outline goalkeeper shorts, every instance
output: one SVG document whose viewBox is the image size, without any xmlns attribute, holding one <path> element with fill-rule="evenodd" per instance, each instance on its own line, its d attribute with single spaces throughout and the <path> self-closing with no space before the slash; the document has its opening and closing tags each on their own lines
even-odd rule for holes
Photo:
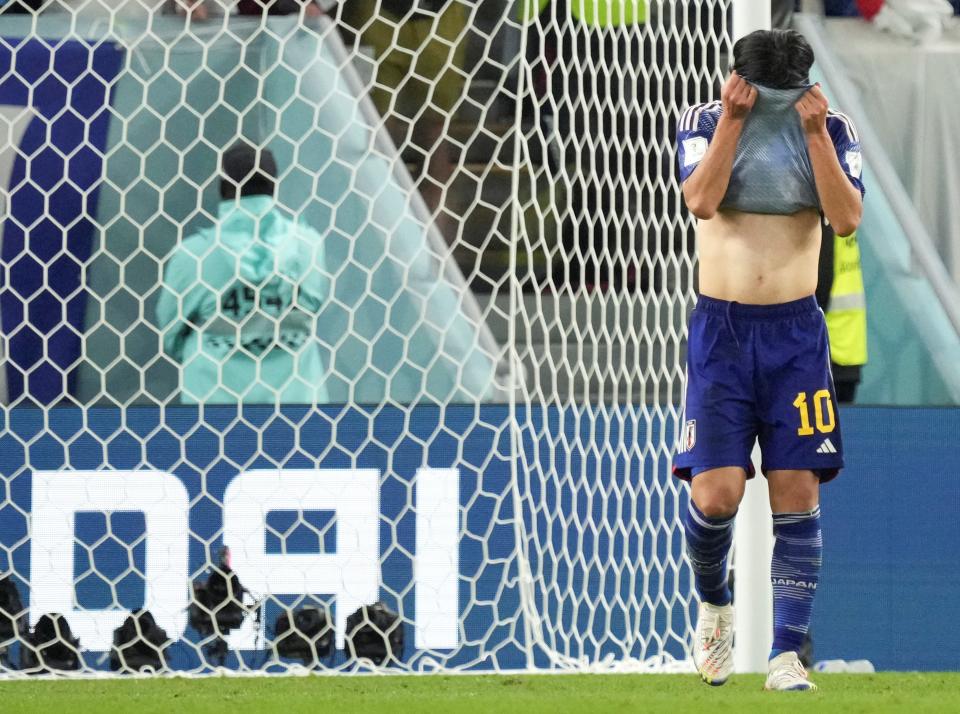
<svg viewBox="0 0 960 714">
<path fill-rule="evenodd" d="M 813 296 L 778 305 L 747 305 L 701 296 L 690 318 L 684 415 L 680 428 L 678 452 L 674 460 L 674 474 L 684 480 L 709 469 L 733 466 L 742 467 L 752 476 L 751 452 L 755 440 L 759 440 L 762 456 L 762 470 L 812 470 L 824 483 L 835 477 L 843 466 L 841 430 L 830 366 L 828 335 L 823 314 Z"/>
</svg>

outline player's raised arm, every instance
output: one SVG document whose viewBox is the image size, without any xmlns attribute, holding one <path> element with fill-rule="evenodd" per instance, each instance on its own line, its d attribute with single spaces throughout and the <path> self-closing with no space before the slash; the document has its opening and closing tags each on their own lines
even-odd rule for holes
<svg viewBox="0 0 960 714">
<path fill-rule="evenodd" d="M 795 105 L 805 134 L 817 190 L 823 212 L 839 236 L 851 235 L 859 225 L 862 214 L 862 196 L 860 190 L 852 184 L 840 162 L 834 142 L 827 128 L 828 101 L 820 89 L 819 85 L 815 85 L 801 97 Z"/>
<path fill-rule="evenodd" d="M 726 193 L 743 124 L 757 97 L 757 90 L 734 71 L 727 80 L 721 91 L 722 111 L 712 139 L 703 158 L 683 184 L 684 199 L 689 209 L 698 219 L 709 219 L 714 216 Z"/>
</svg>

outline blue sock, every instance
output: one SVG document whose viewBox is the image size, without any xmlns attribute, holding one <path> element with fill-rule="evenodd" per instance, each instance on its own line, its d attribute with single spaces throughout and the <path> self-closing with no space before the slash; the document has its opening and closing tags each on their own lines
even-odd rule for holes
<svg viewBox="0 0 960 714">
<path fill-rule="evenodd" d="M 732 594 L 728 586 L 727 571 L 727 557 L 732 541 L 735 514 L 722 518 L 707 517 L 699 510 L 691 498 L 684 522 L 687 555 L 695 575 L 695 585 L 701 600 L 714 605 L 725 605 L 731 602 Z"/>
<path fill-rule="evenodd" d="M 798 652 L 808 631 L 822 560 L 822 541 L 820 525 L 820 509 L 818 505 L 809 512 L 773 514 L 775 542 L 772 561 L 771 574 L 774 602 L 774 636 L 772 657 L 786 651 Z"/>
</svg>

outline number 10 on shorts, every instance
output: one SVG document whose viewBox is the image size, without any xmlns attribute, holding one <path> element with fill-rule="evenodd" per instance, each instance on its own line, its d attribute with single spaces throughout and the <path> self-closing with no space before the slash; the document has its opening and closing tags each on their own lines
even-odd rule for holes
<svg viewBox="0 0 960 714">
<path fill-rule="evenodd" d="M 834 430 L 836 424 L 834 410 L 830 393 L 828 389 L 821 389 L 814 393 L 811 400 L 814 408 L 816 431 L 823 433 L 829 433 Z M 792 405 L 799 410 L 800 426 L 797 431 L 799 436 L 810 436 L 816 432 L 811 424 L 807 393 L 799 392 Z"/>
</svg>

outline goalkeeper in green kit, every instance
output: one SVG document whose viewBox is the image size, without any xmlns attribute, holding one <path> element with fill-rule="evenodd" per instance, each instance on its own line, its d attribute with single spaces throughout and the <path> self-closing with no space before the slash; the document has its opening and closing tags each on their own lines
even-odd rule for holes
<svg viewBox="0 0 960 714">
<path fill-rule="evenodd" d="M 275 201 L 277 168 L 271 152 L 241 143 L 228 150 L 223 158 L 217 222 L 187 238 L 172 254 L 165 267 L 163 286 L 156 309 L 166 353 L 181 365 L 181 402 L 190 403 L 314 403 L 326 401 L 325 370 L 317 334 L 317 316 L 331 289 L 324 267 L 322 237 L 311 228 L 296 223 Z"/>
</svg>

